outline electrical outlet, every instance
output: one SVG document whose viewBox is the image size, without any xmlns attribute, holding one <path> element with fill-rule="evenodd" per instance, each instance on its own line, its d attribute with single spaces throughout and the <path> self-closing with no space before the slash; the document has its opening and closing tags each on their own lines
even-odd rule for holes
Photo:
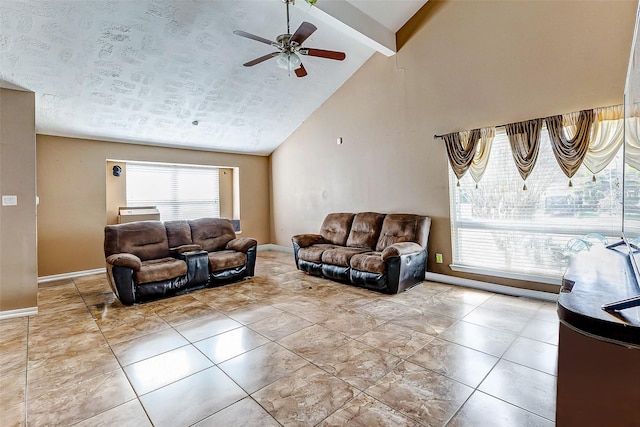
<svg viewBox="0 0 640 427">
<path fill-rule="evenodd" d="M 17 199 L 17 195 L 2 195 L 2 206 L 17 206 L 18 203 Z"/>
<path fill-rule="evenodd" d="M 440 264 L 443 263 L 443 258 L 442 254 L 439 254 L 439 253 L 435 255 L 436 263 Z"/>
</svg>

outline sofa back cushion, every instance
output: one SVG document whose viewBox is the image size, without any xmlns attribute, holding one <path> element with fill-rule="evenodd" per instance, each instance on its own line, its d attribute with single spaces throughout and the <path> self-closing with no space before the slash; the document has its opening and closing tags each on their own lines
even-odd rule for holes
<svg viewBox="0 0 640 427">
<path fill-rule="evenodd" d="M 190 220 L 188 221 L 191 231 L 192 243 L 201 246 L 203 250 L 210 252 L 224 250 L 228 242 L 236 238 L 235 232 L 231 223 L 228 219 L 216 218 L 200 218 L 202 219 Z"/>
<path fill-rule="evenodd" d="M 425 249 L 427 244 L 430 226 L 431 221 L 429 217 L 411 214 L 388 214 L 384 219 L 381 232 L 376 247 L 376 251 L 382 251 L 387 247 L 395 243 L 406 242 L 414 242 L 419 244 Z"/>
<path fill-rule="evenodd" d="M 169 248 L 176 248 L 180 246 L 192 244 L 191 229 L 187 220 L 175 220 L 173 221 L 165 221 L 164 223 L 167 235 Z"/>
<path fill-rule="evenodd" d="M 331 243 L 337 245 L 345 246 L 350 230 L 354 215 L 353 213 L 330 213 L 325 218 L 321 227 L 320 234 L 322 237 Z"/>
<path fill-rule="evenodd" d="M 161 258 L 169 257 L 169 246 L 165 227 L 161 221 L 140 221 L 114 225 L 107 225 L 105 228 L 105 234 L 104 247 L 105 257 L 118 253 L 129 253 L 137 256 L 143 261 Z"/>
<path fill-rule="evenodd" d="M 385 214 L 370 212 L 357 213 L 353 220 L 348 238 L 346 244 L 347 247 L 365 248 L 373 250 L 375 247 L 379 237 Z"/>
</svg>

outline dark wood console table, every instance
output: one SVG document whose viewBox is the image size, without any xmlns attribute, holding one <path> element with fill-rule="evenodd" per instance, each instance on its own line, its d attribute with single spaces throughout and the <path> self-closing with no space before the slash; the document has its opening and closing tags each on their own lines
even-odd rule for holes
<svg viewBox="0 0 640 427">
<path fill-rule="evenodd" d="M 596 425 L 619 426 L 640 426 L 640 308 L 634 308 L 612 313 L 601 310 L 602 304 L 624 299 L 640 294 L 640 290 L 636 285 L 626 249 L 622 246 L 615 249 L 595 247 L 574 256 L 564 277 L 562 290 L 559 296 L 557 309 L 560 321 L 558 359 L 556 422 L 558 426 L 577 426 Z"/>
</svg>

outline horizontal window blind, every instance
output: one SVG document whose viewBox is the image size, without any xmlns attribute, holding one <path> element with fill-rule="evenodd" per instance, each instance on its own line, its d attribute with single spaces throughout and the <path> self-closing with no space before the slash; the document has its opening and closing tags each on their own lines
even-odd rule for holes
<svg viewBox="0 0 640 427">
<path fill-rule="evenodd" d="M 126 192 L 127 206 L 133 207 L 146 206 L 156 206 L 160 212 L 161 220 L 194 219 L 204 217 L 220 217 L 219 182 L 219 170 L 215 167 L 150 163 L 126 162 Z"/>
<path fill-rule="evenodd" d="M 584 165 L 572 178 L 572 187 L 556 162 L 545 126 L 542 131 L 539 155 L 535 168 L 526 181 L 527 190 L 523 190 L 524 183 L 515 166 L 506 132 L 502 127 L 497 129 L 485 174 L 477 185 L 467 173 L 459 182 L 454 173 L 449 168 L 453 263 L 470 269 L 490 270 L 534 276 L 561 277 L 566 268 L 571 252 L 579 249 L 580 243 L 599 238 L 590 234 L 602 235 L 611 243 L 621 239 L 621 220 L 623 156 L 621 150 L 613 161 L 593 181 L 593 176 Z"/>
</svg>

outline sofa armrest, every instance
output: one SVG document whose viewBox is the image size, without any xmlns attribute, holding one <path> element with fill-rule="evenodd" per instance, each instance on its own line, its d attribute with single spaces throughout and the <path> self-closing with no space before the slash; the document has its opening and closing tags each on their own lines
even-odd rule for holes
<svg viewBox="0 0 640 427">
<path fill-rule="evenodd" d="M 383 262 L 390 258 L 405 255 L 411 254 L 418 253 L 424 250 L 422 246 L 414 242 L 403 242 L 399 243 L 396 243 L 389 246 L 384 249 L 381 255 Z"/>
<path fill-rule="evenodd" d="M 127 253 L 119 253 L 110 255 L 106 258 L 106 262 L 111 265 L 114 266 L 128 267 L 136 271 L 139 271 L 141 267 L 141 259 L 135 255 Z"/>
<path fill-rule="evenodd" d="M 232 240 L 227 243 L 226 248 L 228 250 L 235 250 L 235 251 L 247 253 L 249 249 L 256 246 L 257 242 L 255 239 L 243 237 L 244 238 L 237 238 Z"/>
<path fill-rule="evenodd" d="M 296 244 L 302 248 L 310 246 L 317 244 L 328 243 L 328 241 L 318 234 L 300 234 L 292 236 L 292 242 Z"/>
<path fill-rule="evenodd" d="M 170 248 L 170 251 L 172 255 L 177 254 L 182 254 L 186 252 L 201 251 L 202 249 L 201 245 L 195 244 L 186 244 L 188 245 L 183 245 L 176 247 Z"/>
</svg>

